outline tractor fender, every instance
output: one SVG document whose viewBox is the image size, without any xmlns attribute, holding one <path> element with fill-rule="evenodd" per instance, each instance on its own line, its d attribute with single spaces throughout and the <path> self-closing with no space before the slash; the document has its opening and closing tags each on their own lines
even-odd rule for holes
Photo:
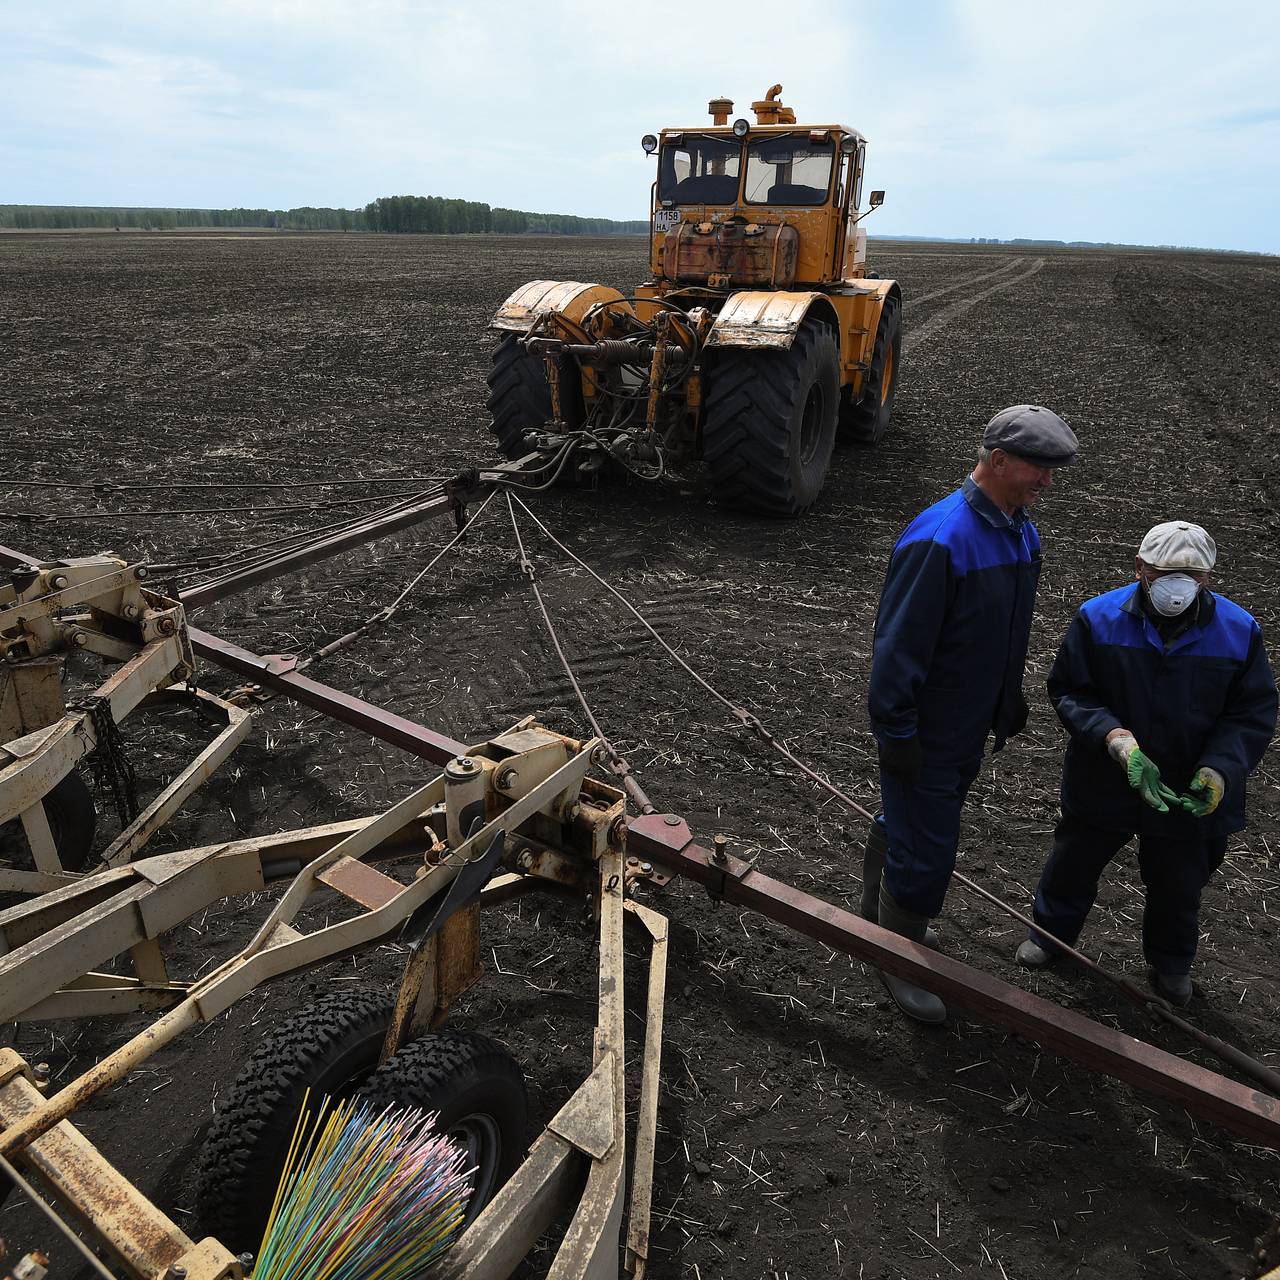
<svg viewBox="0 0 1280 1280">
<path fill-rule="evenodd" d="M 871 308 L 878 322 L 880 311 L 886 299 L 893 295 L 901 303 L 902 298 L 900 286 L 896 280 L 877 278 L 861 278 L 842 282 L 840 293 L 854 296 L 860 304 L 871 304 Z"/>
<path fill-rule="evenodd" d="M 829 324 L 839 335 L 840 325 L 836 310 L 826 296 L 821 292 L 745 291 L 731 295 L 717 316 L 708 339 L 707 347 L 762 347 L 786 349 L 790 347 L 801 324 L 811 314 Z"/>
<path fill-rule="evenodd" d="M 557 312 L 577 325 L 589 309 L 600 302 L 623 299 L 622 292 L 609 286 L 572 281 L 551 281 L 541 280 L 527 283 L 513 292 L 497 311 L 489 327 L 496 329 L 517 332 L 527 332 L 540 316 Z"/>
</svg>

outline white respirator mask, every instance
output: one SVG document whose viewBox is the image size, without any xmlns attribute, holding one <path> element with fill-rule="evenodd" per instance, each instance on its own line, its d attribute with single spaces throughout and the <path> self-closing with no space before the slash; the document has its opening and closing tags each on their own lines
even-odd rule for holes
<svg viewBox="0 0 1280 1280">
<path fill-rule="evenodd" d="M 1175 617 L 1184 613 L 1194 601 L 1199 590 L 1199 585 L 1194 578 L 1184 573 L 1175 573 L 1162 576 L 1145 585 L 1149 599 L 1157 612 L 1166 617 Z"/>
</svg>

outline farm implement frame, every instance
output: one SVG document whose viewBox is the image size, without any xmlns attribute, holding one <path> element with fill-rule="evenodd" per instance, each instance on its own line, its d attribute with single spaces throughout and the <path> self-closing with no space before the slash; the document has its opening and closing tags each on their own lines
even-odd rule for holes
<svg viewBox="0 0 1280 1280">
<path fill-rule="evenodd" d="M 646 1273 L 666 973 L 666 917 L 635 900 L 636 889 L 686 876 L 712 894 L 944 996 L 971 1013 L 1265 1146 L 1280 1148 L 1280 1100 L 1048 1002 L 779 881 L 732 854 L 722 836 L 704 848 L 680 815 L 659 813 L 602 736 L 575 740 L 526 720 L 482 743 L 465 744 L 307 676 L 305 658 L 257 654 L 186 623 L 187 611 L 432 517 L 452 515 L 463 537 L 468 505 L 507 485 L 533 489 L 544 461 L 528 459 L 459 478 L 418 501 L 214 572 L 184 591 L 142 594 L 140 566 L 94 564 L 79 586 L 66 571 L 80 563 L 36 564 L 19 552 L 0 547 L 0 565 L 15 573 L 13 591 L 40 604 L 21 616 L 49 637 L 43 653 L 13 650 L 4 670 L 45 673 L 59 648 L 87 648 L 124 665 L 96 692 L 115 721 L 155 696 L 204 697 L 226 721 L 221 734 L 112 845 L 104 868 L 82 875 L 62 866 L 42 812 L 44 795 L 109 733 L 102 711 L 23 695 L 29 716 L 47 721 L 0 747 L 0 803 L 22 817 L 39 878 L 4 885 L 43 892 L 0 913 L 0 1021 L 150 1012 L 159 1019 L 60 1090 L 12 1050 L 0 1051 L 0 1169 L 85 1228 L 118 1274 L 155 1280 L 238 1280 L 253 1262 L 215 1237 L 193 1240 L 113 1168 L 74 1127 L 76 1111 L 186 1031 L 208 1021 L 263 983 L 384 942 L 399 940 L 407 954 L 378 1057 L 386 1065 L 416 1035 L 440 1028 L 457 998 L 481 978 L 479 918 L 484 907 L 536 889 L 588 901 L 598 944 L 597 1012 L 591 1071 L 437 1269 L 438 1276 L 506 1277 L 553 1223 L 568 1220 L 549 1273 L 558 1278 Z M 289 697 L 427 761 L 442 772 L 377 817 L 138 859 L 141 846 L 248 729 L 244 703 L 180 690 L 198 660 L 225 668 L 265 693 Z M 163 953 L 164 934 L 217 900 L 288 884 L 247 946 L 192 983 L 172 979 Z M 638 1112 L 628 1158 L 623 933 L 628 922 L 648 940 L 649 960 Z M 317 928 L 308 907 L 322 897 L 336 907 Z M 131 975 L 111 971 L 122 955 L 131 961 Z M 616 786 L 590 777 L 592 768 L 614 775 Z M 0 621 L 16 613 L 0 596 Z"/>
</svg>

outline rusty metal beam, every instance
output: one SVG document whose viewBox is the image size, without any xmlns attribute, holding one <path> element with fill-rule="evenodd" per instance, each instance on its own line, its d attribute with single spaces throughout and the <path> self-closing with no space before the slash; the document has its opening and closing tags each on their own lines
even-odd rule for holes
<svg viewBox="0 0 1280 1280">
<path fill-rule="evenodd" d="M 1165 1097 L 1258 1143 L 1280 1149 L 1280 1101 L 1032 995 L 991 976 L 896 936 L 820 899 L 752 870 L 731 856 L 719 865 L 710 851 L 695 844 L 686 822 L 674 815 L 655 814 L 628 820 L 628 849 L 788 927 L 927 988 L 995 1024 L 1009 1028 L 1073 1060 L 1157 1096 Z M 196 654 L 398 747 L 439 764 L 466 752 L 467 745 L 292 671 L 293 659 L 260 656 L 192 627 L 191 642 Z M 0 546 L 0 565 L 17 566 L 30 558 Z"/>
<path fill-rule="evenodd" d="M 880 928 L 856 915 L 753 870 L 730 855 L 720 865 L 711 851 L 696 844 L 685 821 L 673 815 L 654 814 L 628 820 L 627 852 L 658 863 L 707 887 L 730 903 L 746 907 L 807 936 L 928 989 L 984 1019 L 1010 1029 L 1070 1059 L 1157 1096 L 1166 1098 L 1259 1144 L 1280 1149 L 1280 1101 L 1031 994 L 978 970 Z"/>
<path fill-rule="evenodd" d="M 275 656 L 260 656 L 202 630 L 190 626 L 189 634 L 193 650 L 197 656 L 229 669 L 253 682 L 315 709 L 392 745 L 441 765 L 456 756 L 466 754 L 466 745 L 359 698 L 321 683 L 293 670 L 295 658 Z"/>
</svg>

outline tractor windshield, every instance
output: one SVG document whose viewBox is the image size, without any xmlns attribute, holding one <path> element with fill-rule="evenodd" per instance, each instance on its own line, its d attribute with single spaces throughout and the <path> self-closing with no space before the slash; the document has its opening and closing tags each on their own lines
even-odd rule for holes
<svg viewBox="0 0 1280 1280">
<path fill-rule="evenodd" d="M 751 143 L 748 150 L 745 199 L 750 203 L 784 206 L 823 204 L 827 199 L 835 155 L 835 142 L 831 139 L 815 141 L 807 133 L 766 138 Z"/>
<path fill-rule="evenodd" d="M 679 141 L 668 141 L 662 148 L 659 168 L 658 197 L 664 203 L 725 205 L 737 201 L 741 160 L 741 145 L 737 140 L 698 135 L 686 135 Z"/>
</svg>

